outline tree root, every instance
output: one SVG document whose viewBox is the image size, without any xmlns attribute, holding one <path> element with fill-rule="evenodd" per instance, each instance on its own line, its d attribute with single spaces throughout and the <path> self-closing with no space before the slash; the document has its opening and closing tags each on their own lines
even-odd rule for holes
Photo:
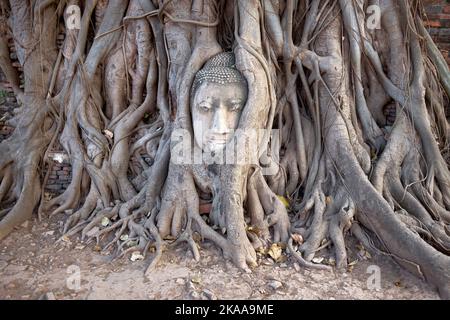
<svg viewBox="0 0 450 320">
<path fill-rule="evenodd" d="M 65 212 L 68 216 L 62 230 L 65 237 L 79 235 L 87 243 L 93 243 L 117 259 L 137 250 L 144 256 L 153 253 L 145 275 L 150 278 L 165 251 L 181 243 L 187 243 L 196 260 L 200 259 L 197 235 L 221 249 L 225 257 L 247 273 L 258 263 L 257 253 L 280 243 L 304 267 L 330 271 L 330 266 L 314 263 L 314 257 L 325 247 L 334 255 L 338 270 L 347 268 L 346 235 L 352 234 L 369 250 L 391 256 L 399 263 L 438 287 L 442 297 L 450 297 L 450 172 L 443 153 L 449 138 L 449 127 L 445 115 L 440 85 L 448 92 L 448 77 L 442 61 L 421 22 L 420 11 L 410 7 L 411 1 L 382 0 L 381 32 L 374 32 L 363 23 L 368 19 L 357 3 L 348 0 L 299 2 L 257 1 L 173 1 L 111 0 L 107 3 L 86 2 L 79 30 L 67 30 L 65 43 L 61 49 L 56 48 L 57 27 L 64 3 L 54 6 L 51 1 L 36 1 L 36 11 L 28 3 L 13 0 L 5 10 L 9 10 L 17 56 L 24 73 L 24 89 L 9 58 L 7 27 L 0 20 L 0 65 L 22 105 L 10 123 L 16 126 L 12 136 L 0 144 L 0 240 L 16 226 L 31 217 L 34 210 L 53 216 Z M 234 51 L 236 66 L 248 83 L 248 98 L 237 125 L 238 129 L 267 130 L 254 143 L 257 147 L 252 151 L 237 149 L 237 157 L 261 159 L 258 164 L 175 164 L 172 136 L 179 129 L 193 134 L 191 88 L 196 73 L 211 57 L 224 50 L 223 46 Z M 71 162 L 73 178 L 65 192 L 46 203 L 40 180 L 44 159 L 58 137 Z M 385 107 L 396 107 L 396 119 L 393 127 L 386 127 Z M 261 169 L 266 162 L 276 169 L 276 175 L 264 176 Z M 205 201 L 211 202 L 210 212 L 203 207 Z M 96 25 L 90 22 L 94 11 Z"/>
</svg>

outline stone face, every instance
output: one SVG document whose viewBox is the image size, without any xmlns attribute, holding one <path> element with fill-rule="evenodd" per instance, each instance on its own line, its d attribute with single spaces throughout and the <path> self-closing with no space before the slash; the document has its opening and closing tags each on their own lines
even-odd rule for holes
<svg viewBox="0 0 450 320">
<path fill-rule="evenodd" d="M 233 131 L 237 128 L 242 110 L 247 100 L 248 90 L 246 81 L 242 74 L 236 68 L 234 64 L 234 54 L 230 52 L 225 52 L 217 55 L 208 60 L 200 71 L 196 74 L 192 90 L 191 110 L 195 142 L 198 147 L 207 152 L 216 152 L 222 150 L 225 146 L 233 137 Z"/>
</svg>

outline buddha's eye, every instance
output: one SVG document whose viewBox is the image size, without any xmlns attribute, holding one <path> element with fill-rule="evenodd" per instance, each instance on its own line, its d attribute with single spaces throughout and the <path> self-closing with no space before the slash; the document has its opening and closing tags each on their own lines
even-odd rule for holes
<svg viewBox="0 0 450 320">
<path fill-rule="evenodd" d="M 197 105 L 198 110 L 202 112 L 206 112 L 210 111 L 211 107 L 209 104 L 205 103 L 201 103 Z"/>
<path fill-rule="evenodd" d="M 234 102 L 230 105 L 229 110 L 231 111 L 235 111 L 235 112 L 240 110 L 242 106 L 241 102 Z"/>
</svg>

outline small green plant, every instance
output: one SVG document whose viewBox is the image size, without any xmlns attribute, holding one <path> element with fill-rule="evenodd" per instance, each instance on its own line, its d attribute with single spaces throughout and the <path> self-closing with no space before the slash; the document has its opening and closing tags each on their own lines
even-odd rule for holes
<svg viewBox="0 0 450 320">
<path fill-rule="evenodd" d="M 6 90 L 2 89 L 0 91 L 0 105 L 4 104 L 6 100 L 7 94 L 8 94 Z"/>
</svg>

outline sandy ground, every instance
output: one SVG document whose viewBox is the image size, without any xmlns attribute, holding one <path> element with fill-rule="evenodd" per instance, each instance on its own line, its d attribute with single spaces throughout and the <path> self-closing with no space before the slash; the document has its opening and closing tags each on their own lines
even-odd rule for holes
<svg viewBox="0 0 450 320">
<path fill-rule="evenodd" d="M 144 278 L 144 272 L 149 260 L 130 262 L 130 255 L 111 263 L 111 257 L 95 251 L 94 244 L 87 246 L 74 238 L 69 242 L 56 242 L 62 221 L 55 220 L 51 222 L 30 221 L 19 228 L 0 243 L 0 299 L 192 299 L 439 299 L 437 292 L 423 281 L 404 271 L 386 256 L 376 256 L 366 260 L 361 258 L 351 269 L 344 273 L 338 273 L 303 269 L 288 259 L 285 263 L 273 263 L 273 260 L 266 259 L 250 274 L 243 273 L 221 257 L 221 253 L 210 243 L 201 243 L 201 259 L 198 263 L 192 259 L 192 254 L 182 245 L 165 253 L 150 279 Z M 373 280 L 373 264 L 380 268 L 380 288 L 369 288 L 367 284 L 377 284 Z M 358 260 L 358 254 L 350 257 L 351 261 Z"/>
</svg>

